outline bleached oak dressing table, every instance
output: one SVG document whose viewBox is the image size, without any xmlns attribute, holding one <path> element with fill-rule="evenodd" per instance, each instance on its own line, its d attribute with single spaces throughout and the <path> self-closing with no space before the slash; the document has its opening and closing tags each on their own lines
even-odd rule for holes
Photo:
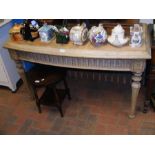
<svg viewBox="0 0 155 155">
<path fill-rule="evenodd" d="M 133 73 L 131 87 L 132 85 L 131 105 L 131 109 L 129 114 L 129 118 L 135 118 L 135 112 L 137 99 L 141 84 L 140 85 L 141 77 L 146 65 L 146 59 L 151 59 L 150 41 L 148 29 L 147 25 L 143 25 L 143 29 L 144 31 L 143 36 L 144 42 L 143 40 L 143 45 L 139 48 L 132 48 L 128 45 L 124 46 L 120 48 L 114 47 L 108 44 L 104 45 L 100 47 L 93 47 L 90 42 L 88 42 L 82 46 L 73 45 L 71 41 L 70 43 L 65 45 L 60 44 L 56 44 L 55 39 L 47 43 L 40 42 L 40 39 L 38 39 L 33 42 L 26 41 L 22 41 L 16 42 L 9 40 L 5 43 L 4 47 L 8 49 L 12 57 L 16 61 L 18 71 L 22 78 L 25 79 L 24 72 L 20 61 L 23 60 L 44 64 L 71 68 L 75 68 L 95 70 L 119 71 L 128 71 Z"/>
</svg>

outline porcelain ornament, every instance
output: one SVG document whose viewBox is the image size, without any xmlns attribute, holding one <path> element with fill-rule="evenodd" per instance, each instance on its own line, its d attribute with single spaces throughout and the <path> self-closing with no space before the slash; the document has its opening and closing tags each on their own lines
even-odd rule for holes
<svg viewBox="0 0 155 155">
<path fill-rule="evenodd" d="M 128 37 L 125 37 L 125 31 L 119 23 L 117 26 L 116 26 L 112 29 L 112 33 L 111 36 L 108 37 L 108 42 L 113 45 L 117 47 L 120 47 L 126 44 L 128 44 L 126 43 L 130 40 L 129 39 Z"/>
<path fill-rule="evenodd" d="M 88 30 L 85 23 L 84 22 L 81 26 L 79 25 L 72 27 L 72 29 L 70 31 L 70 39 L 74 44 L 79 45 L 83 45 L 85 41 L 86 43 L 88 36 Z"/>
</svg>

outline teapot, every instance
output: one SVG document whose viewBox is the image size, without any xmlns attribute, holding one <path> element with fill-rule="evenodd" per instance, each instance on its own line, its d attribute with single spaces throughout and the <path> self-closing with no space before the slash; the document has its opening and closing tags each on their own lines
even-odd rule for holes
<svg viewBox="0 0 155 155">
<path fill-rule="evenodd" d="M 26 40 L 33 41 L 39 37 L 38 28 L 39 30 L 39 25 L 37 21 L 35 20 L 26 19 L 23 24 L 23 27 L 21 29 L 21 34 L 23 35 L 23 39 Z"/>
<path fill-rule="evenodd" d="M 78 45 L 83 45 L 83 43 L 87 41 L 88 35 L 88 30 L 85 23 L 84 23 L 81 25 L 78 24 L 78 25 L 71 28 L 69 38 L 70 36 L 70 40 L 75 44 Z"/>
<path fill-rule="evenodd" d="M 69 41 L 69 31 L 66 27 L 62 27 L 57 31 L 56 32 L 56 43 L 67 44 Z"/>
<path fill-rule="evenodd" d="M 142 35 L 143 31 L 141 26 L 138 24 L 134 24 L 134 26 L 132 27 L 130 27 L 130 36 L 131 34 L 130 45 L 132 47 L 140 47 L 142 44 Z"/>
<path fill-rule="evenodd" d="M 117 26 L 116 26 L 112 29 L 112 33 L 111 36 L 108 37 L 108 42 L 113 45 L 119 47 L 120 47 L 126 44 L 129 40 L 129 38 L 127 37 L 125 37 L 125 31 L 119 23 Z"/>
<path fill-rule="evenodd" d="M 98 27 L 94 26 L 90 29 L 89 34 L 89 39 L 93 45 L 98 46 L 99 46 L 105 43 L 107 38 L 107 33 L 103 27 L 102 23 L 101 25 L 100 23 Z"/>
<path fill-rule="evenodd" d="M 40 29 L 39 27 L 39 31 L 38 29 L 40 37 L 42 42 L 48 42 L 54 37 L 54 33 L 53 26 L 52 25 L 48 25 L 45 23 Z"/>
<path fill-rule="evenodd" d="M 23 40 L 23 36 L 21 32 L 21 30 L 23 27 L 23 25 L 19 24 L 15 24 L 9 31 L 9 33 L 11 37 L 12 40 L 17 41 L 22 41 Z"/>
</svg>

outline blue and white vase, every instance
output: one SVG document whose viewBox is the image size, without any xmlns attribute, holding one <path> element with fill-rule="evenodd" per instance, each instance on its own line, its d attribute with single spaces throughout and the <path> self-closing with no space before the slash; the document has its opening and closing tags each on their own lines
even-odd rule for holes
<svg viewBox="0 0 155 155">
<path fill-rule="evenodd" d="M 130 40 L 130 46 L 133 47 L 140 47 L 142 44 L 142 37 L 143 31 L 142 27 L 138 24 L 134 24 L 134 26 L 132 27 L 130 27 L 130 37 L 131 35 Z"/>
</svg>

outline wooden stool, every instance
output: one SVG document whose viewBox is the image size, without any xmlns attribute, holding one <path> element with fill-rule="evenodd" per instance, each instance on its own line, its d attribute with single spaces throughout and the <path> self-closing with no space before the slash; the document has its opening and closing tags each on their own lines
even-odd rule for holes
<svg viewBox="0 0 155 155">
<path fill-rule="evenodd" d="M 61 68 L 44 65 L 37 65 L 25 73 L 27 74 L 26 75 L 29 83 L 32 88 L 34 94 L 33 94 L 36 101 L 36 104 L 38 108 L 39 113 L 41 113 L 41 104 L 49 104 L 49 102 L 53 102 L 60 112 L 62 118 L 64 115 L 63 116 L 62 106 L 62 102 L 66 95 L 66 94 L 68 95 L 68 99 L 71 99 L 70 92 L 66 80 L 66 70 Z M 64 84 L 65 89 L 61 90 L 61 91 L 56 89 L 56 85 L 61 82 L 65 83 Z M 41 88 L 45 88 L 44 94 L 43 92 L 41 96 L 39 96 L 38 91 Z"/>
</svg>

